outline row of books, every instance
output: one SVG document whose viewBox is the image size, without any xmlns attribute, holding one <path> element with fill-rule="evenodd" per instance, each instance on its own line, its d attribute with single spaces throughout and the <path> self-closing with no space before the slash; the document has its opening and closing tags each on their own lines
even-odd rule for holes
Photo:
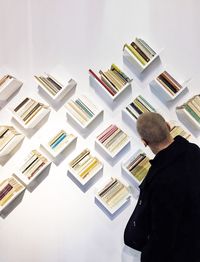
<svg viewBox="0 0 200 262">
<path fill-rule="evenodd" d="M 85 96 L 84 95 L 74 100 L 70 100 L 66 105 L 67 110 L 68 108 L 68 113 L 71 113 L 74 118 L 80 123 L 83 125 L 85 125 L 93 118 L 99 113 L 99 109 L 95 106 L 93 102 Z"/>
<path fill-rule="evenodd" d="M 97 158 L 97 157 L 92 156 L 92 155 L 89 149 L 85 149 L 76 157 L 69 163 L 69 165 L 73 170 L 76 174 L 78 176 L 82 179 L 84 179 L 92 174 L 94 174 L 101 163 L 100 162 Z"/>
<path fill-rule="evenodd" d="M 123 89 L 125 85 L 131 81 L 131 79 L 118 67 L 114 64 L 112 64 L 110 69 L 106 71 L 103 72 L 101 69 L 99 72 L 99 76 L 94 73 L 95 72 L 90 69 L 89 68 L 89 72 L 105 89 L 106 90 L 113 96 L 114 96 Z"/>
<path fill-rule="evenodd" d="M 15 114 L 23 121 L 25 125 L 26 125 L 44 108 L 48 108 L 48 107 L 41 103 L 36 101 L 33 99 L 27 97 L 15 108 L 14 109 Z"/>
<path fill-rule="evenodd" d="M 34 77 L 39 85 L 42 85 L 47 91 L 48 92 L 52 95 L 54 96 L 60 92 L 62 90 L 63 86 L 56 78 L 49 74 L 46 74 L 46 76 L 34 76 Z"/>
<path fill-rule="evenodd" d="M 172 95 L 174 95 L 182 89 L 182 87 L 170 74 L 166 71 L 165 71 L 159 75 L 156 79 L 161 85 L 164 89 Z"/>
<path fill-rule="evenodd" d="M 23 189 L 23 185 L 20 183 L 13 177 L 3 180 L 1 184 L 0 185 L 0 207 L 2 207 L 6 205 L 10 199 L 20 191 Z"/>
<path fill-rule="evenodd" d="M 53 150 L 55 151 L 59 151 L 60 149 L 64 147 L 64 145 L 68 144 L 70 140 L 71 141 L 74 137 L 74 135 L 68 133 L 63 130 L 59 131 L 48 143 L 49 147 Z"/>
<path fill-rule="evenodd" d="M 126 107 L 126 111 L 133 117 L 136 119 L 140 116 L 138 115 L 140 115 L 145 112 L 156 112 L 156 110 L 151 106 L 149 102 L 140 95 L 138 97 L 133 100 L 133 102 L 132 102 Z"/>
<path fill-rule="evenodd" d="M 192 136 L 184 130 L 183 131 L 182 127 L 178 126 L 173 126 L 170 131 L 171 134 L 173 138 L 174 138 L 179 135 L 185 138 L 186 139 L 188 139 Z"/>
<path fill-rule="evenodd" d="M 182 105 L 178 107 L 177 106 L 177 110 L 182 109 L 186 110 L 189 115 L 199 124 L 200 124 L 200 95 L 196 95 L 190 99 L 185 103 Z"/>
<path fill-rule="evenodd" d="M 135 38 L 135 41 L 130 44 L 131 45 L 126 44 L 124 45 L 124 49 L 127 48 L 131 53 L 142 65 L 146 65 L 156 54 L 156 53 L 143 39 L 139 38 Z"/>
<path fill-rule="evenodd" d="M 110 181 L 98 192 L 98 196 L 102 201 L 104 203 L 111 209 L 115 207 L 123 200 L 129 195 L 129 189 L 120 181 L 116 178 L 111 177 Z"/>
<path fill-rule="evenodd" d="M 113 153 L 117 151 L 126 143 L 129 138 L 127 134 L 125 133 L 119 128 L 117 126 L 112 124 L 113 125 L 111 125 L 97 137 L 98 141 L 111 153 Z"/>
<path fill-rule="evenodd" d="M 36 150 L 32 150 L 28 155 L 22 164 L 20 168 L 20 170 L 21 174 L 30 180 L 33 177 L 39 172 L 48 161 L 46 157 L 41 154 L 41 153 Z"/>
<path fill-rule="evenodd" d="M 126 165 L 126 167 L 131 174 L 140 182 L 144 179 L 147 174 L 148 171 L 151 165 L 148 158 L 145 153 L 140 153 L 135 157 L 131 158 Z"/>
<path fill-rule="evenodd" d="M 0 151 L 4 149 L 13 139 L 15 136 L 20 135 L 22 135 L 16 131 L 14 127 L 10 126 L 0 126 Z"/>
</svg>

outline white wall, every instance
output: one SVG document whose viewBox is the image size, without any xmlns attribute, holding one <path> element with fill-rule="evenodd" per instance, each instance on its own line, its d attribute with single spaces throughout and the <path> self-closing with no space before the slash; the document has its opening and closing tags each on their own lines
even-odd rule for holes
<svg viewBox="0 0 200 262">
<path fill-rule="evenodd" d="M 133 137 L 132 145 L 121 154 L 118 162 L 113 165 L 97 152 L 96 153 L 104 163 L 103 177 L 115 174 L 121 178 L 121 162 L 140 147 L 144 149 L 137 135 L 126 122 L 122 120 L 121 110 L 135 97 L 139 94 L 149 98 L 153 105 L 166 117 L 178 121 L 175 111 L 175 107 L 185 101 L 194 94 L 199 93 L 199 83 L 200 77 L 198 64 L 200 59 L 199 48 L 200 37 L 199 26 L 200 20 L 198 12 L 200 5 L 199 0 L 178 0 L 174 1 L 152 0 L 101 1 L 93 0 L 45 0 L 25 1 L 7 0 L 1 2 L 0 31 L 1 38 L 0 45 L 0 74 L 7 70 L 25 82 L 20 91 L 0 112 L 0 124 L 11 123 L 11 116 L 7 109 L 15 106 L 26 94 L 45 102 L 44 98 L 38 93 L 37 86 L 33 79 L 33 74 L 51 70 L 57 64 L 63 64 L 67 70 L 78 82 L 76 93 L 86 92 L 93 98 L 95 102 L 104 108 L 104 119 L 96 127 L 86 139 L 66 121 L 64 106 L 57 110 L 52 109 L 48 122 L 30 138 L 26 137 L 21 148 L 5 165 L 0 167 L 0 178 L 14 171 L 19 161 L 25 156 L 25 152 L 40 144 L 42 137 L 56 126 L 65 126 L 78 135 L 76 149 L 57 166 L 52 163 L 49 174 L 43 172 L 44 180 L 37 186 L 33 192 L 26 191 L 20 204 L 5 217 L 0 219 L 0 232 L 1 236 L 0 257 L 0 262 L 47 262 L 102 262 L 107 261 L 116 262 L 139 261 L 138 254 L 125 249 L 123 243 L 123 231 L 136 203 L 136 198 L 133 198 L 129 206 L 112 221 L 94 202 L 94 184 L 85 194 L 67 175 L 67 163 L 79 150 L 86 146 L 94 147 L 94 140 L 96 136 L 108 123 L 116 122 Z M 114 62 L 123 68 L 134 80 L 132 95 L 122 97 L 119 106 L 113 110 L 89 85 L 88 72 L 89 67 L 95 70 L 108 68 Z M 130 42 L 135 36 L 139 36 L 154 43 L 156 47 L 165 49 L 161 54 L 161 62 L 157 62 L 140 80 L 123 64 L 122 55 L 122 47 L 125 42 Z M 188 92 L 167 106 L 152 93 L 148 85 L 149 81 L 160 72 L 164 67 L 171 72 L 176 72 L 183 80 L 192 77 L 192 81 Z M 200 135 L 193 132 L 197 143 Z"/>
</svg>

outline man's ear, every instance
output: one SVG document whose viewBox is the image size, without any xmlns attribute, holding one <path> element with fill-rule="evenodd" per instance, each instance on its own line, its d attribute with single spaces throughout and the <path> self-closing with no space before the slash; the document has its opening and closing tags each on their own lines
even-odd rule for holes
<svg viewBox="0 0 200 262">
<path fill-rule="evenodd" d="M 141 140 L 145 147 L 149 145 L 148 144 L 144 139 L 141 139 Z"/>
</svg>

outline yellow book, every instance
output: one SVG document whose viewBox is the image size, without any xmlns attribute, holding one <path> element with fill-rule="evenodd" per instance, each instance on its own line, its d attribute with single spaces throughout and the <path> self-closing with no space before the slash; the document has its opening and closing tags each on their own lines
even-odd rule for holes
<svg viewBox="0 0 200 262">
<path fill-rule="evenodd" d="M 128 49 L 139 61 L 142 65 L 146 65 L 147 63 L 145 59 L 130 45 L 125 44 L 124 47 L 128 48 Z"/>
<path fill-rule="evenodd" d="M 79 176 L 83 178 L 84 179 L 89 173 L 98 163 L 99 162 L 95 157 L 90 164 L 84 171 L 79 174 Z"/>
</svg>

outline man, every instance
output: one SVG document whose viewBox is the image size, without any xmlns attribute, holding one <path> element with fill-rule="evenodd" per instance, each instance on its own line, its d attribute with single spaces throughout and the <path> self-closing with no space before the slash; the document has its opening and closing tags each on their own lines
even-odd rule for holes
<svg viewBox="0 0 200 262">
<path fill-rule="evenodd" d="M 200 262 L 200 148 L 196 145 L 179 136 L 173 139 L 171 135 L 169 126 L 165 121 L 162 116 L 156 113 L 144 113 L 138 118 L 137 125 L 137 130 L 144 144 L 149 146 L 152 151 L 156 156 L 151 161 L 151 166 L 147 175 L 140 186 L 140 195 L 135 209 L 126 227 L 124 235 L 124 240 L 125 244 L 137 250 L 141 251 L 141 262 Z"/>
</svg>

